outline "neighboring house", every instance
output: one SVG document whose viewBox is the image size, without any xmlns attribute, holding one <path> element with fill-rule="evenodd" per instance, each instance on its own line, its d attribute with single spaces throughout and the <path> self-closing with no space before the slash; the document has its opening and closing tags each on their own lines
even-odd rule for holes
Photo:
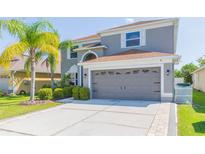
<svg viewBox="0 0 205 154">
<path fill-rule="evenodd" d="M 30 77 L 26 75 L 26 73 L 24 69 L 24 64 L 25 60 L 23 58 L 19 57 L 17 58 L 16 58 L 11 62 L 10 67 L 6 70 L 2 68 L 0 68 L 0 90 L 1 90 L 7 93 L 14 93 L 18 94 L 22 91 L 24 91 L 27 93 L 31 92 L 30 91 Z M 42 64 L 41 60 L 40 62 L 36 64 L 36 93 L 43 85 L 47 84 L 51 84 L 50 73 L 50 69 L 46 67 L 46 64 Z M 55 73 L 55 80 L 57 81 L 61 79 L 60 66 L 60 62 L 57 66 Z"/>
<path fill-rule="evenodd" d="M 205 66 L 203 67 L 202 67 L 198 69 L 192 73 L 193 87 L 195 89 L 205 92 Z"/>
<path fill-rule="evenodd" d="M 91 98 L 112 99 L 128 99 L 151 100 L 172 101 L 174 92 L 174 64 L 179 62 L 179 56 L 176 55 L 176 49 L 178 25 L 178 19 L 174 19 L 166 19 L 146 21 L 137 22 L 132 24 L 116 27 L 99 32 L 99 33 L 75 40 L 76 46 L 71 50 L 67 50 L 66 52 L 62 52 L 62 57 L 61 70 L 62 74 L 69 73 L 71 74 L 74 84 L 91 88 Z"/>
</svg>

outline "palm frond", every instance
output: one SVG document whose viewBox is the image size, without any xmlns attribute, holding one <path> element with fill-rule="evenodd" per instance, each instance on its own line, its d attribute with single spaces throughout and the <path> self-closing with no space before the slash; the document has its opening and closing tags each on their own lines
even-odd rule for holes
<svg viewBox="0 0 205 154">
<path fill-rule="evenodd" d="M 58 49 L 51 45 L 45 44 L 39 47 L 39 48 L 41 52 L 46 53 L 53 56 L 57 64 L 59 61 L 59 53 Z"/>
<path fill-rule="evenodd" d="M 26 73 L 27 76 L 29 76 L 31 71 L 31 57 L 28 57 L 25 61 L 24 65 L 24 69 Z M 41 60 L 43 53 L 41 52 L 36 52 L 35 56 L 35 60 L 36 64 Z"/>
<path fill-rule="evenodd" d="M 52 24 L 48 21 L 44 21 L 40 20 L 42 21 L 38 21 L 34 23 L 31 27 L 31 30 L 34 32 L 45 32 L 43 31 L 57 32 L 54 28 Z"/>
<path fill-rule="evenodd" d="M 60 43 L 58 35 L 54 34 L 56 33 L 48 32 L 42 32 L 44 33 L 40 33 L 39 36 L 38 34 L 34 42 L 33 43 L 34 47 L 36 47 L 46 44 L 51 45 L 57 48 L 59 47 L 59 41 Z"/>
<path fill-rule="evenodd" d="M 20 20 L 14 19 L 10 19 L 12 20 L 1 20 L 0 23 L 0 30 L 3 29 L 8 30 L 9 33 L 14 36 L 19 38 L 20 40 L 24 40 L 26 36 L 25 33 L 25 32 L 28 27 L 25 23 Z"/>
<path fill-rule="evenodd" d="M 28 50 L 29 47 L 27 42 L 19 42 L 17 43 L 16 43 L 12 45 L 5 49 L 0 57 L 0 65 L 1 65 L 6 68 L 8 68 L 8 67 L 10 63 L 16 56 L 20 56 L 27 50 Z"/>
<path fill-rule="evenodd" d="M 43 53 L 39 51 L 35 53 L 35 59 L 36 63 L 41 60 L 41 59 L 43 55 Z"/>
<path fill-rule="evenodd" d="M 72 48 L 74 46 L 74 42 L 71 40 L 64 40 L 66 41 L 62 41 L 59 45 L 59 49 L 63 49 Z"/>
</svg>

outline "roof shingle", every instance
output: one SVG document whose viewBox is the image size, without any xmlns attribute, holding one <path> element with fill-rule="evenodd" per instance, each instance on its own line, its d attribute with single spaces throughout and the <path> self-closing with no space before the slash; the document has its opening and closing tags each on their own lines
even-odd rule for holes
<svg viewBox="0 0 205 154">
<path fill-rule="evenodd" d="M 167 53 L 152 51 L 135 50 L 133 49 L 134 50 L 129 50 L 125 52 L 124 52 L 114 55 L 99 57 L 98 58 L 83 62 L 84 63 L 90 63 L 99 62 L 116 61 L 121 60 L 138 59 L 148 58 L 157 57 L 173 56 L 176 54 Z"/>
</svg>

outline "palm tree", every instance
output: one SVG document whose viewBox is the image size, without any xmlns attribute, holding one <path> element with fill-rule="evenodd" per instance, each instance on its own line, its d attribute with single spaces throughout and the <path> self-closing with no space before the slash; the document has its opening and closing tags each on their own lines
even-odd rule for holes
<svg viewBox="0 0 205 154">
<path fill-rule="evenodd" d="M 58 63 L 58 62 L 54 56 L 52 55 L 54 54 L 48 54 L 46 58 L 42 61 L 42 65 L 45 64 L 48 69 L 50 66 L 51 80 L 51 86 L 53 90 L 54 88 L 54 76 L 56 68 L 56 66 Z M 74 44 L 71 40 L 67 40 L 65 41 L 64 41 L 60 43 L 58 49 L 59 47 L 59 50 L 70 48 L 71 48 L 75 45 Z M 28 76 L 29 72 L 30 74 L 30 60 L 28 57 L 25 63 L 24 67 Z M 36 52 L 35 58 L 37 63 L 38 62 L 42 59 L 42 55 L 44 55 L 44 53 L 40 52 Z"/>
<path fill-rule="evenodd" d="M 35 56 L 37 52 L 47 53 L 53 55 L 57 62 L 58 61 L 59 52 L 58 54 L 59 41 L 59 37 L 52 25 L 49 22 L 45 21 L 38 21 L 32 24 L 27 24 L 19 20 L 11 19 L 13 20 L 0 20 L 0 30 L 2 29 L 6 29 L 12 35 L 18 38 L 18 42 L 10 46 L 5 49 L 0 57 L 0 63 L 3 67 L 8 68 L 10 64 L 11 61 L 17 56 L 27 55 L 30 60 L 31 77 L 30 98 L 30 102 L 32 103 L 34 102 L 35 88 L 35 66 L 36 60 Z"/>
</svg>

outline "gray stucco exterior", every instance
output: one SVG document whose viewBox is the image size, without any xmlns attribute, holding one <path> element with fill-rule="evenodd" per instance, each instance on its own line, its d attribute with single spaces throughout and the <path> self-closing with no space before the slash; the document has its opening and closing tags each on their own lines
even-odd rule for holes
<svg viewBox="0 0 205 154">
<path fill-rule="evenodd" d="M 101 37 L 101 41 L 100 39 L 101 44 L 105 45 L 108 47 L 107 48 L 103 50 L 104 49 L 92 50 L 92 51 L 96 53 L 99 57 L 103 56 L 116 54 L 122 52 L 132 49 L 136 49 L 148 51 L 154 51 L 170 53 L 174 53 L 174 26 L 165 26 L 167 27 L 163 27 L 151 29 L 147 29 L 145 35 L 146 33 L 146 44 L 145 46 L 130 48 L 121 48 L 121 34 L 117 34 L 108 36 Z M 63 74 L 68 71 L 71 66 L 81 61 L 83 55 L 87 52 L 86 50 L 82 51 L 78 51 L 78 55 L 77 59 L 67 59 L 67 54 L 68 54 L 66 50 L 63 50 L 61 55 L 62 57 L 62 66 L 61 64 L 62 71 L 61 69 L 62 74 Z M 82 46 L 87 45 L 92 43 L 84 43 L 86 44 L 82 44 Z"/>
<path fill-rule="evenodd" d="M 127 48 L 122 48 L 121 45 L 121 38 L 122 38 L 120 33 L 107 36 L 102 36 L 99 41 L 101 44 L 106 46 L 108 48 L 105 48 L 89 50 L 78 51 L 77 56 L 77 58 L 73 59 L 69 59 L 67 58 L 69 53 L 65 50 L 62 51 L 61 58 L 62 59 L 61 68 L 62 75 L 67 72 L 70 68 L 70 67 L 74 65 L 78 65 L 79 62 L 82 62 L 84 56 L 86 52 L 92 51 L 93 52 L 99 57 L 112 55 L 132 49 L 136 49 L 150 52 L 148 51 L 154 52 L 152 51 L 167 53 L 175 53 L 175 39 L 174 32 L 175 28 L 173 24 L 172 26 L 166 26 L 157 28 L 147 29 L 146 28 L 145 34 L 146 36 L 145 45 L 139 47 Z M 164 68 L 163 72 L 164 82 L 163 80 L 164 85 L 163 90 L 164 88 L 164 93 L 171 94 L 175 93 L 174 92 L 174 64 L 172 63 L 165 63 L 163 68 Z M 88 69 L 84 69 L 82 66 L 78 66 L 78 84 L 82 86 L 89 87 L 88 82 Z M 160 97 L 162 101 L 171 101 L 173 100 L 173 96 L 168 96 L 164 97 Z M 85 41 L 81 45 L 81 46 L 85 46 L 85 44 L 90 44 Z"/>
<path fill-rule="evenodd" d="M 136 49 L 148 51 L 154 51 L 170 53 L 174 53 L 174 26 L 166 26 L 168 27 L 164 27 L 151 29 L 146 30 L 146 44 L 145 46 L 130 48 L 121 48 L 121 34 L 117 34 L 108 36 L 105 36 L 101 38 L 101 43 L 106 45 L 109 48 L 105 49 L 105 55 L 112 55 L 121 52 L 126 51 L 130 49 Z"/>
<path fill-rule="evenodd" d="M 68 59 L 67 57 L 67 53 L 68 55 L 67 49 L 63 49 L 62 51 L 61 49 L 61 76 L 62 76 L 69 70 L 71 66 L 76 65 L 77 65 L 78 61 L 78 59 Z"/>
</svg>

